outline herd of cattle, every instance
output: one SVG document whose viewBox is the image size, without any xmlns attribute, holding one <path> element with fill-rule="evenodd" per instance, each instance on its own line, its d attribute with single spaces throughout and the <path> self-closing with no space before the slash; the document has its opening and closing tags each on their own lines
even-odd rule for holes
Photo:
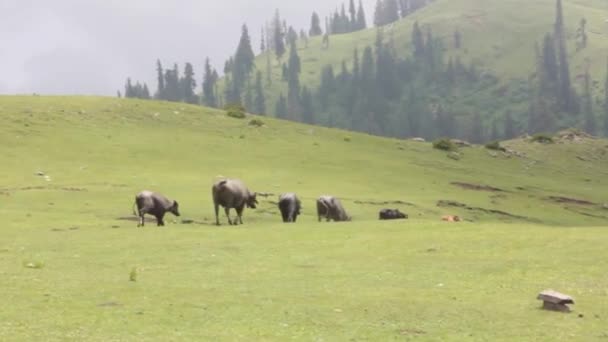
<svg viewBox="0 0 608 342">
<path fill-rule="evenodd" d="M 255 192 L 251 192 L 243 182 L 237 179 L 224 179 L 213 183 L 212 194 L 214 205 L 216 224 L 220 226 L 219 217 L 219 207 L 223 206 L 229 225 L 243 224 L 242 215 L 245 207 L 255 209 L 258 203 Z M 163 216 L 168 212 L 180 217 L 178 201 L 170 200 L 161 194 L 150 191 L 142 191 L 135 197 L 135 203 L 139 220 L 138 226 L 144 226 L 144 216 L 148 214 L 156 217 L 158 226 L 164 226 Z M 317 214 L 319 222 L 324 218 L 328 221 L 348 221 L 352 219 L 346 212 L 340 200 L 332 196 L 325 195 L 319 197 L 316 201 Z M 295 193 L 286 193 L 279 196 L 278 206 L 284 222 L 295 222 L 301 210 L 301 202 Z M 404 219 L 408 216 L 397 209 L 382 209 L 379 214 L 379 219 L 383 220 L 392 219 Z M 237 217 L 232 220 L 230 216 L 230 209 L 235 209 Z"/>
</svg>

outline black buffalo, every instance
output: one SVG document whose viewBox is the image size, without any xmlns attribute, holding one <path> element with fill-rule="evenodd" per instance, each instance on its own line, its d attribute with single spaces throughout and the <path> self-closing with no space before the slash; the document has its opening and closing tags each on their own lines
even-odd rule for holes
<svg viewBox="0 0 608 342">
<path fill-rule="evenodd" d="M 239 223 L 243 225 L 242 214 L 245 206 L 255 209 L 258 202 L 256 198 L 256 193 L 250 192 L 244 183 L 237 179 L 224 179 L 215 183 L 212 188 L 212 194 L 216 220 L 216 224 L 220 226 L 218 214 L 220 205 L 224 207 L 227 218 L 230 225 Z M 234 221 L 230 219 L 229 211 L 233 207 L 237 213 L 237 217 Z"/>
<path fill-rule="evenodd" d="M 405 219 L 409 218 L 408 217 L 408 215 L 399 211 L 399 209 L 382 209 L 379 213 L 379 219 L 382 220 Z"/>
<path fill-rule="evenodd" d="M 299 199 L 295 193 L 286 193 L 281 195 L 280 194 L 278 205 L 282 216 L 283 222 L 296 222 L 297 217 L 300 213 L 301 203 Z"/>
<path fill-rule="evenodd" d="M 135 204 L 137 207 L 137 213 L 134 213 L 139 216 L 139 222 L 138 227 L 144 226 L 144 215 L 147 214 L 152 215 L 156 217 L 158 226 L 164 226 L 164 222 L 163 219 L 166 212 L 170 212 L 177 216 L 181 216 L 178 209 L 178 201 L 170 200 L 161 194 L 150 191 L 142 191 L 135 197 Z"/>
</svg>

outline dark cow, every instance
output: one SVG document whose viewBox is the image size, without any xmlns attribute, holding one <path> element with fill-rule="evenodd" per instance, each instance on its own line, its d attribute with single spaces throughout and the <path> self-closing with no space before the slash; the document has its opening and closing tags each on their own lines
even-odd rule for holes
<svg viewBox="0 0 608 342">
<path fill-rule="evenodd" d="M 283 222 L 296 222 L 297 217 L 300 213 L 301 203 L 299 199 L 295 193 L 287 193 L 280 195 L 278 206 L 281 212 Z"/>
<path fill-rule="evenodd" d="M 220 205 L 225 208 L 225 212 L 230 225 L 243 224 L 242 218 L 242 214 L 245 206 L 255 209 L 258 202 L 256 198 L 256 193 L 251 193 L 243 182 L 237 179 L 225 179 L 215 182 L 212 188 L 212 194 L 214 205 L 216 221 L 216 225 L 220 225 L 218 214 Z M 229 211 L 233 207 L 237 213 L 237 217 L 233 222 L 230 218 Z"/>
<path fill-rule="evenodd" d="M 337 222 L 340 221 L 350 221 L 351 217 L 347 214 L 341 203 L 339 199 L 329 195 L 320 196 L 317 200 L 317 209 L 318 219 L 320 222 L 322 217 L 325 217 L 327 221 L 333 220 Z"/>
<path fill-rule="evenodd" d="M 400 209 L 382 209 L 379 213 L 379 219 L 382 220 L 406 219 L 408 218 L 408 215 L 403 213 L 398 210 Z"/>
<path fill-rule="evenodd" d="M 150 191 L 143 191 L 136 195 L 134 206 L 137 206 L 137 213 L 134 213 L 139 216 L 139 220 L 138 227 L 144 227 L 144 215 L 147 214 L 152 215 L 156 217 L 158 226 L 164 226 L 164 222 L 163 219 L 166 212 L 171 212 L 176 216 L 180 216 L 177 201 L 167 199 L 164 195 Z"/>
</svg>

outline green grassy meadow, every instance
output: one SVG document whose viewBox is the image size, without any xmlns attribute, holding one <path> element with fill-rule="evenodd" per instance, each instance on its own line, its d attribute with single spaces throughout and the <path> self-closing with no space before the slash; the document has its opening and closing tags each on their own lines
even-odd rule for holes
<svg viewBox="0 0 608 342">
<path fill-rule="evenodd" d="M 258 128 L 215 110 L 175 103 L 90 97 L 0 96 L 0 214 L 0 292 L 5 303 L 0 311 L 0 341 L 243 340 L 303 340 L 326 341 L 363 340 L 594 341 L 608 339 L 607 208 L 608 140 L 594 139 L 545 145 L 518 139 L 503 144 L 525 156 L 490 152 L 482 147 L 461 148 L 459 161 L 425 143 L 392 139 L 262 118 L 266 125 Z M 246 209 L 243 226 L 214 225 L 210 188 L 218 176 L 241 177 L 253 191 L 269 193 L 256 210 Z M 179 201 L 182 218 L 166 217 L 167 226 L 159 229 L 151 222 L 139 229 L 131 210 L 135 194 L 142 189 L 156 190 Z M 325 193 L 340 197 L 354 221 L 347 223 L 318 223 L 314 210 L 314 198 Z M 574 296 L 576 303 L 571 314 L 542 311 L 535 295 L 548 287 Z M 296 191 L 303 200 L 303 214 L 295 225 L 282 224 L 275 203 L 280 192 Z M 399 208 L 410 215 L 409 221 L 378 222 L 379 208 Z M 496 191 L 465 190 L 452 182 L 495 187 Z M 446 223 L 439 219 L 448 213 L 462 216 L 464 223 Z M 437 207 L 439 200 L 460 202 L 466 207 Z"/>
</svg>

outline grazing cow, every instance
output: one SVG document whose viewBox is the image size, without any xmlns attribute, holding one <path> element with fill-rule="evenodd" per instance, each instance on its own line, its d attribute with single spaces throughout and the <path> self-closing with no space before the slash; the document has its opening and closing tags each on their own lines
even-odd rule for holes
<svg viewBox="0 0 608 342">
<path fill-rule="evenodd" d="M 403 213 L 398 210 L 400 209 L 382 209 L 379 213 L 379 219 L 382 220 L 406 219 L 408 218 L 408 215 Z"/>
<path fill-rule="evenodd" d="M 166 212 L 171 212 L 176 216 L 180 216 L 177 201 L 167 199 L 164 195 L 150 191 L 143 191 L 136 195 L 134 206 L 137 206 L 137 213 L 134 213 L 139 216 L 139 220 L 138 227 L 144 227 L 144 215 L 149 214 L 156 217 L 158 226 L 164 226 L 163 218 Z"/>
<path fill-rule="evenodd" d="M 341 203 L 339 199 L 332 196 L 324 195 L 317 198 L 317 209 L 318 219 L 320 222 L 322 217 L 325 217 L 327 221 L 333 220 L 337 222 L 340 221 L 350 221 L 351 217 L 347 214 Z"/>
<path fill-rule="evenodd" d="M 299 199 L 295 193 L 287 193 L 280 195 L 278 206 L 281 212 L 283 222 L 296 222 L 297 217 L 300 213 L 301 203 Z"/>
<path fill-rule="evenodd" d="M 255 209 L 258 202 L 256 198 L 256 193 L 251 193 L 243 182 L 237 179 L 225 179 L 215 182 L 212 188 L 212 193 L 214 205 L 216 221 L 216 225 L 220 225 L 218 214 L 220 205 L 224 207 L 227 218 L 230 225 L 243 224 L 242 218 L 242 214 L 245 206 Z M 230 218 L 229 211 L 233 207 L 237 213 L 237 217 L 233 222 Z"/>
</svg>

